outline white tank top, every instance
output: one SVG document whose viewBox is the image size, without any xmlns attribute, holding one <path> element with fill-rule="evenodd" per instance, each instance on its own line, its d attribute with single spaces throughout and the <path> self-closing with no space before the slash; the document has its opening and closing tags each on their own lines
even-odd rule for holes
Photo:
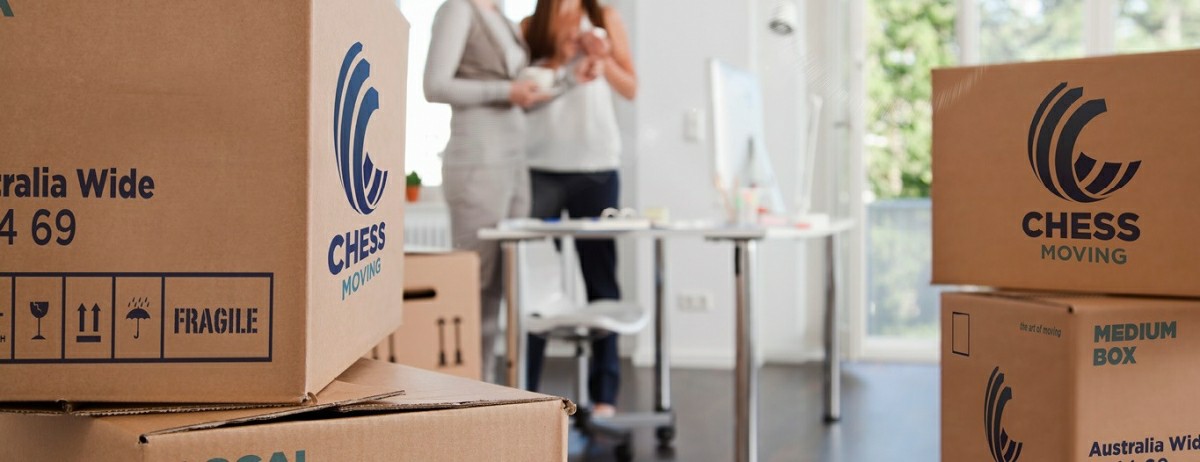
<svg viewBox="0 0 1200 462">
<path fill-rule="evenodd" d="M 613 90 L 605 78 L 601 77 L 591 82 L 575 86 L 554 100 L 527 114 L 528 165 L 533 169 L 560 172 L 590 172 L 616 170 L 620 165 L 621 139 L 613 102 Z M 585 15 L 581 23 L 581 32 L 589 33 L 594 27 Z"/>
</svg>

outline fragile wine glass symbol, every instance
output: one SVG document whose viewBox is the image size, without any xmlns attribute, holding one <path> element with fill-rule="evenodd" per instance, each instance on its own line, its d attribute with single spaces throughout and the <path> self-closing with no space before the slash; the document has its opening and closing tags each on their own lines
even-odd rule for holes
<svg viewBox="0 0 1200 462">
<path fill-rule="evenodd" d="M 39 302 L 30 302 L 30 308 L 32 315 L 38 320 L 38 328 L 37 335 L 32 338 L 34 340 L 45 340 L 41 333 L 41 319 L 48 314 L 49 307 L 49 303 L 44 301 Z"/>
</svg>

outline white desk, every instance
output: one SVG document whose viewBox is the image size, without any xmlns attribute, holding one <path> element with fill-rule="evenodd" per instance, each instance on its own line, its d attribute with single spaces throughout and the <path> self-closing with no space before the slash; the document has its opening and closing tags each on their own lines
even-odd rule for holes
<svg viewBox="0 0 1200 462">
<path fill-rule="evenodd" d="M 518 279 L 519 262 L 525 241 L 567 236 L 579 239 L 604 239 L 630 237 L 650 238 L 654 240 L 655 330 L 655 363 L 656 413 L 671 413 L 670 389 L 669 312 L 666 308 L 664 288 L 665 262 L 664 240 L 672 238 L 695 237 L 715 241 L 731 241 L 734 245 L 734 268 L 736 296 L 736 352 L 735 385 L 736 434 L 735 461 L 748 462 L 757 460 L 757 371 L 752 327 L 755 307 L 752 295 L 753 279 L 757 271 L 757 242 L 768 239 L 803 240 L 824 238 L 827 264 L 825 339 L 825 398 L 824 416 L 827 422 L 838 421 L 841 412 L 838 314 L 837 291 L 837 237 L 853 227 L 850 220 L 838 220 L 826 226 L 805 228 L 785 227 L 706 227 L 586 230 L 571 229 L 554 230 L 545 228 L 534 231 L 515 229 L 484 229 L 479 232 L 480 239 L 501 241 L 504 251 L 505 267 L 505 291 L 508 310 L 507 351 L 508 385 L 525 389 L 525 366 L 526 336 L 519 311 L 511 307 L 521 307 Z M 658 438 L 670 440 L 669 434 L 665 439 L 661 429 Z"/>
</svg>

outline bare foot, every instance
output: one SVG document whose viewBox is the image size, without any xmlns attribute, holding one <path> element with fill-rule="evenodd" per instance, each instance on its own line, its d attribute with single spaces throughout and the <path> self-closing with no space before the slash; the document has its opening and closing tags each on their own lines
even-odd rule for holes
<svg viewBox="0 0 1200 462">
<path fill-rule="evenodd" d="M 615 406 L 605 403 L 596 403 L 593 408 L 592 413 L 594 417 L 603 418 L 610 418 L 614 416 L 616 412 Z"/>
</svg>

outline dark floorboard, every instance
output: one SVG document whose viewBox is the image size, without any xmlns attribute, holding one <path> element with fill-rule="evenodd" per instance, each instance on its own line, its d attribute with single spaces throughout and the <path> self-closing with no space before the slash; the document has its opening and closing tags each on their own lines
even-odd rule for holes
<svg viewBox="0 0 1200 462">
<path fill-rule="evenodd" d="M 820 364 L 793 366 L 768 365 L 760 371 L 759 444 L 759 461 L 870 462 L 932 462 L 938 460 L 939 408 L 939 368 L 931 365 L 846 363 L 843 379 L 843 420 L 827 426 L 821 417 L 822 389 Z M 673 396 L 677 422 L 677 437 L 672 451 L 658 451 L 654 428 L 635 429 L 635 461 L 730 461 L 733 453 L 733 384 L 732 371 L 678 369 L 673 371 Z M 618 407 L 622 412 L 651 410 L 653 398 L 652 368 L 634 368 L 628 363 L 623 365 L 624 378 Z M 572 393 L 573 362 L 568 359 L 551 359 L 547 362 L 544 392 L 569 397 Z M 571 461 L 615 461 L 611 445 L 601 444 L 588 446 L 583 438 L 573 434 L 571 441 Z"/>
</svg>

